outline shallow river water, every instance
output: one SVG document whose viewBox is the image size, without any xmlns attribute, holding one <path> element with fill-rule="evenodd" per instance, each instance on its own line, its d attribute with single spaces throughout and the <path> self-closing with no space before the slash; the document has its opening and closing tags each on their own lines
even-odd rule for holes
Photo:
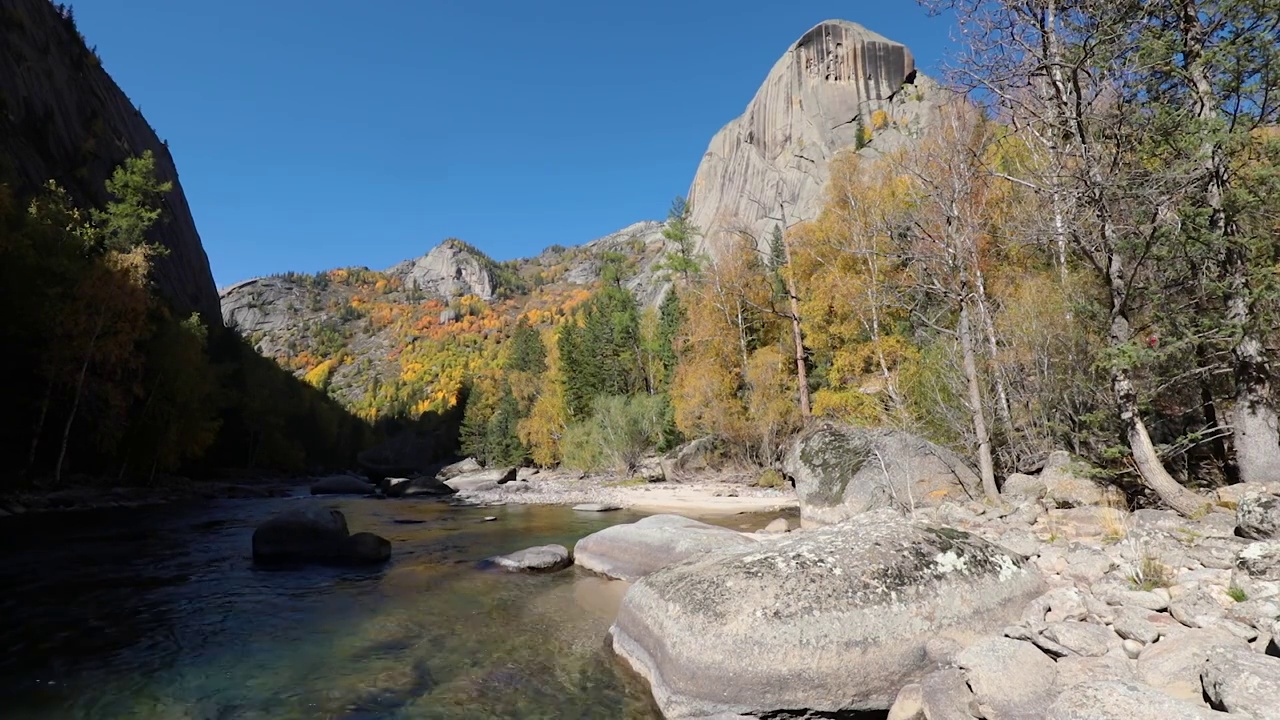
<svg viewBox="0 0 1280 720">
<path fill-rule="evenodd" d="M 9 720 L 132 719 L 143 720 L 529 718 L 659 718 L 645 685 L 625 671 L 605 648 L 605 635 L 625 586 L 573 568 L 553 575 L 512 574 L 485 568 L 480 561 L 489 556 L 551 541 L 566 544 L 603 527 L 637 518 L 627 513 L 588 514 L 557 507 L 459 508 L 437 502 L 306 497 L 10 518 L 0 522 L 0 713 Z M 374 570 L 312 568 L 286 571 L 257 570 L 251 562 L 250 537 L 258 522 L 297 503 L 323 503 L 343 510 L 353 531 L 373 531 L 393 541 L 393 561 Z M 747 518 L 722 524 L 752 526 Z"/>
</svg>

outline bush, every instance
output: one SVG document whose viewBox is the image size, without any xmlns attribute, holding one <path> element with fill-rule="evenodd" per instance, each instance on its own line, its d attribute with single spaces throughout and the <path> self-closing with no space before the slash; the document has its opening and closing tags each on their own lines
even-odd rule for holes
<svg viewBox="0 0 1280 720">
<path fill-rule="evenodd" d="M 757 480 L 756 484 L 760 487 L 769 488 L 780 488 L 784 487 L 788 484 L 786 478 L 778 471 L 774 469 L 766 469 L 761 474 Z"/>
<path fill-rule="evenodd" d="M 627 474 L 636 468 L 642 459 L 663 441 L 665 405 L 661 397 L 643 395 L 639 396 L 604 396 L 594 400 L 592 416 L 567 428 L 561 440 L 562 464 L 566 467 L 587 472 L 609 467 L 621 474 Z"/>
<path fill-rule="evenodd" d="M 589 419 L 582 422 L 570 424 L 565 430 L 560 440 L 561 465 L 566 468 L 587 472 L 599 470 L 604 464 L 598 427 Z"/>
<path fill-rule="evenodd" d="M 664 425 L 664 404 L 660 397 L 643 395 L 634 397 L 618 396 L 608 396 L 596 398 L 592 420 L 598 430 L 601 453 L 604 459 L 620 473 L 628 472 L 636 468 L 645 455 L 654 449 L 662 442 Z"/>
</svg>

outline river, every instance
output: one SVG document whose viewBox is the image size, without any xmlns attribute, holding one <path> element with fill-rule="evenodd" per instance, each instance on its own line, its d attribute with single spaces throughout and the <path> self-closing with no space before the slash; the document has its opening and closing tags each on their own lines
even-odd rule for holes
<svg viewBox="0 0 1280 720">
<path fill-rule="evenodd" d="M 623 718 L 639 720 L 659 717 L 644 684 L 621 667 L 605 646 L 605 635 L 625 586 L 575 568 L 550 575 L 513 574 L 483 567 L 483 558 L 533 545 L 572 542 L 603 527 L 637 518 L 627 513 L 589 514 L 553 506 L 455 507 L 441 502 L 298 497 L 16 517 L 0 522 L 0 706 L 9 720 L 286 720 L 423 720 L 435 718 Z M 285 571 L 254 568 L 249 547 L 253 528 L 272 514 L 300 503 L 324 503 L 343 510 L 353 531 L 373 531 L 393 541 L 393 560 L 378 569 L 311 568 Z M 746 519 L 724 524 L 757 525 Z"/>
</svg>

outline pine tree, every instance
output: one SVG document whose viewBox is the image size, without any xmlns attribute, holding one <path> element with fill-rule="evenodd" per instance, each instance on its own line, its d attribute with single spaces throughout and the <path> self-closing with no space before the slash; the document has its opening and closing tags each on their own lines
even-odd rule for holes
<svg viewBox="0 0 1280 720">
<path fill-rule="evenodd" d="M 781 226 L 775 224 L 770 239 L 769 269 L 773 284 L 775 301 L 785 301 L 788 295 L 786 281 L 783 273 L 787 267 L 786 250 Z"/>
<path fill-rule="evenodd" d="M 699 272 L 701 264 L 696 254 L 696 241 L 699 231 L 691 222 L 692 207 L 683 196 L 678 196 L 673 201 L 669 210 L 666 224 L 663 230 L 663 236 L 667 241 L 675 246 L 668 254 L 663 264 L 664 268 L 679 276 L 686 281 Z"/>
<path fill-rule="evenodd" d="M 459 434 L 460 449 L 463 455 L 472 457 L 482 464 L 487 464 L 489 418 L 483 395 L 478 388 L 472 388 L 467 396 L 463 418 Z"/>
<path fill-rule="evenodd" d="M 521 418 L 519 405 L 510 387 L 506 386 L 495 410 L 487 425 L 485 436 L 485 464 L 496 466 L 522 466 L 529 456 L 518 435 L 518 425 Z"/>
<path fill-rule="evenodd" d="M 506 368 L 510 371 L 540 374 L 546 371 L 546 348 L 538 331 L 529 325 L 526 319 L 522 317 L 519 321 L 510 341 L 511 345 L 511 351 L 507 361 Z"/>
</svg>

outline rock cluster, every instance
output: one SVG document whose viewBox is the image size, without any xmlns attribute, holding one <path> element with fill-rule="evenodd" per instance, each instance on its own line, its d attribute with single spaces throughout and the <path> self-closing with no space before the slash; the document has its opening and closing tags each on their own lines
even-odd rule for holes
<svg viewBox="0 0 1280 720">
<path fill-rule="evenodd" d="M 582 566 L 632 581 L 609 637 L 614 650 L 649 683 L 666 717 L 823 717 L 883 710 L 894 720 L 1005 719 L 1280 718 L 1280 539 L 1275 535 L 1277 496 L 1252 489 L 1192 520 L 1163 510 L 1126 511 L 1086 501 L 1109 499 L 1085 469 L 1055 457 L 1035 481 L 1045 492 L 1009 493 L 1000 505 L 949 501 L 905 511 L 890 504 L 817 527 L 782 534 L 710 531 L 694 521 L 663 515 L 584 538 L 575 554 Z"/>
</svg>

